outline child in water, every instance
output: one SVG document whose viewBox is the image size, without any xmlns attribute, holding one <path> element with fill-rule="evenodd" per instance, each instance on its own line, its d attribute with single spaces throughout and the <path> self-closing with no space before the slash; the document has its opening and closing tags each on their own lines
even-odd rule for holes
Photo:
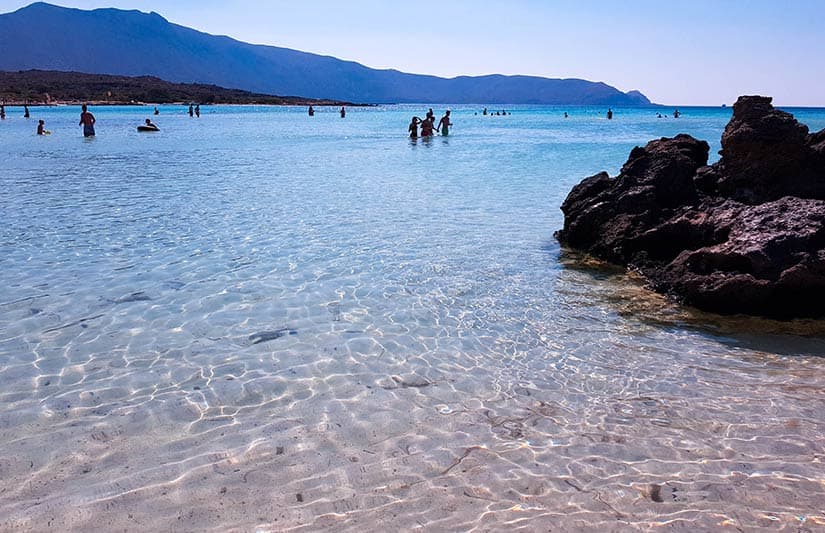
<svg viewBox="0 0 825 533">
<path fill-rule="evenodd" d="M 50 133 L 49 131 L 45 130 L 44 125 L 45 125 L 44 120 L 43 121 L 42 119 L 38 121 L 37 131 L 37 135 L 49 135 Z"/>
</svg>

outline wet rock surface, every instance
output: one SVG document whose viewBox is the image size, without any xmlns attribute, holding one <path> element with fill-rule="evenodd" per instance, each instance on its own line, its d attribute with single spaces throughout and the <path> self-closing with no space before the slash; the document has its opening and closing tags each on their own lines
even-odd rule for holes
<svg viewBox="0 0 825 533">
<path fill-rule="evenodd" d="M 573 188 L 561 208 L 565 215 L 564 228 L 555 235 L 564 244 L 610 262 L 625 265 L 642 273 L 652 288 L 701 309 L 723 313 L 739 313 L 784 318 L 825 316 L 825 130 L 812 134 L 791 115 L 773 108 L 769 97 L 744 96 L 735 103 L 733 117 L 723 133 L 721 161 L 707 167 L 709 145 L 686 135 L 657 140 L 633 149 L 619 176 L 612 178 L 603 173 L 587 178 Z"/>
</svg>

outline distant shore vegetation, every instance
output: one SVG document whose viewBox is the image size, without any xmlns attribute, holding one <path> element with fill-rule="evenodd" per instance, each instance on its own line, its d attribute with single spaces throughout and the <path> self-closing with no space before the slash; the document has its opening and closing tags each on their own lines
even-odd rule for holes
<svg viewBox="0 0 825 533">
<path fill-rule="evenodd" d="M 196 102 L 203 104 L 274 105 L 354 106 L 358 104 L 333 100 L 313 99 L 296 96 L 279 96 L 262 94 L 205 84 L 192 84 L 174 83 L 150 76 L 136 77 L 53 71 L 29 70 L 16 72 L 0 71 L 0 100 L 7 105 L 52 105 L 86 103 L 98 105 L 121 105 L 162 104 Z"/>
</svg>

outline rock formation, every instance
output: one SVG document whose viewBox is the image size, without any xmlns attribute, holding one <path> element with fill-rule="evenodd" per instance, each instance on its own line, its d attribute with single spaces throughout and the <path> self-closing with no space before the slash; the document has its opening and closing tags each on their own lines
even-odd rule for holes
<svg viewBox="0 0 825 533">
<path fill-rule="evenodd" d="M 722 137 L 721 160 L 707 167 L 709 144 L 686 135 L 652 141 L 645 148 L 635 147 L 616 179 L 602 173 L 585 179 L 571 191 L 561 208 L 565 215 L 564 228 L 555 235 L 562 243 L 608 261 L 629 266 L 641 272 L 655 290 L 702 309 L 723 313 L 741 313 L 782 318 L 825 316 L 825 130 L 812 134 L 791 115 L 773 108 L 769 97 L 743 96 L 734 104 L 734 114 Z"/>
</svg>

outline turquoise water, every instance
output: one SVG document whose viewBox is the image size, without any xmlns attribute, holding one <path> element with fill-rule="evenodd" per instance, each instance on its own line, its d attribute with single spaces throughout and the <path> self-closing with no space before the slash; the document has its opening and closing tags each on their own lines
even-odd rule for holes
<svg viewBox="0 0 825 533">
<path fill-rule="evenodd" d="M 297 108 L 204 107 L 201 119 L 189 119 L 183 107 L 165 106 L 155 120 L 162 132 L 142 135 L 134 130 L 152 110 L 142 107 L 95 108 L 98 138 L 82 139 L 76 107 L 33 109 L 31 121 L 11 107 L 0 127 L 3 158 L 0 179 L 0 432 L 0 530 L 289 530 L 422 528 L 430 531 L 580 529 L 632 530 L 668 526 L 677 530 L 824 528 L 825 328 L 821 322 L 786 323 L 699 315 L 648 293 L 632 275 L 579 261 L 551 237 L 564 223 L 559 206 L 574 183 L 604 169 L 615 175 L 635 145 L 684 132 L 709 141 L 714 155 L 731 109 L 682 108 L 682 118 L 656 119 L 656 110 L 615 109 L 614 121 L 606 121 L 603 108 L 513 107 L 509 116 L 480 116 L 481 107 L 454 107 L 451 137 L 412 141 L 405 136 L 410 117 L 426 113 L 424 106 L 351 108 L 343 121 L 334 109 L 320 109 L 313 119 Z M 791 110 L 814 131 L 825 127 L 825 110 Z M 34 133 L 39 117 L 54 134 L 38 138 Z"/>
</svg>

